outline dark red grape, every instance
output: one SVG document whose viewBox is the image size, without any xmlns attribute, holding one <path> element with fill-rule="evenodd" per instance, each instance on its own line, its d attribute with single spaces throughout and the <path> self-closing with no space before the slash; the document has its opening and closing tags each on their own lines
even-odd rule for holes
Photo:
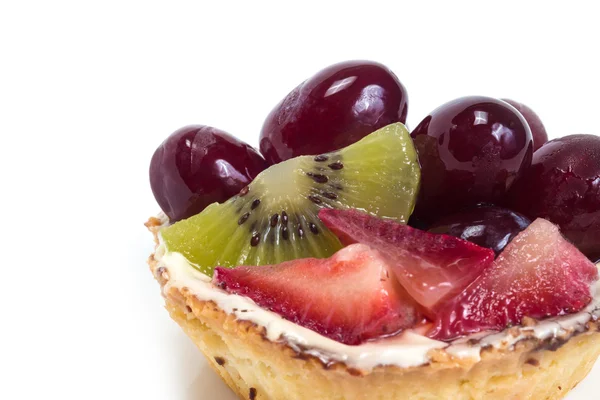
<svg viewBox="0 0 600 400">
<path fill-rule="evenodd" d="M 266 161 L 253 147 L 216 128 L 200 125 L 191 125 L 178 130 L 168 137 L 155 151 L 150 164 L 150 181 L 152 190 L 159 205 L 172 222 L 192 216 L 200 212 L 208 205 L 214 202 L 222 202 L 230 198 L 251 182 L 254 177 L 267 167 Z"/>
<path fill-rule="evenodd" d="M 527 122 L 530 128 L 532 135 L 533 140 L 534 150 L 535 151 L 548 141 L 548 136 L 545 128 L 540 118 L 531 108 L 524 104 L 515 101 L 510 99 L 502 99 L 516 108 L 523 116 Z"/>
<path fill-rule="evenodd" d="M 415 217 L 421 220 L 431 222 L 462 209 L 484 202 L 495 204 L 503 198 L 521 171 L 530 165 L 533 150 L 531 132 L 523 116 L 512 107 L 501 100 L 485 97 L 472 96 L 458 99 L 445 104 L 436 109 L 419 124 L 412 133 L 422 168 L 422 183 L 415 211 Z"/>
<path fill-rule="evenodd" d="M 398 121 L 404 123 L 407 115 L 408 101 L 406 90 L 394 74 L 386 67 L 378 63 L 367 61 L 348 61 L 329 66 L 301 84 L 289 93 L 270 113 L 264 123 L 260 138 L 260 151 L 271 164 L 301 155 L 315 155 L 339 149 L 356 142 L 368 134 L 384 126 Z"/>
<path fill-rule="evenodd" d="M 429 231 L 435 233 L 441 233 L 455 236 L 474 243 L 480 246 L 490 248 L 498 255 L 515 236 L 530 225 L 531 221 L 525 216 L 504 208 L 484 206 L 479 206 L 443 218 L 432 226 Z"/>
<path fill-rule="evenodd" d="M 510 199 L 514 209 L 532 218 L 542 217 L 560 226 L 561 232 L 592 260 L 600 257 L 600 137 L 593 135 L 580 135 L 568 136 L 550 141 L 534 153 L 532 164 L 514 186 L 510 194 Z"/>
</svg>

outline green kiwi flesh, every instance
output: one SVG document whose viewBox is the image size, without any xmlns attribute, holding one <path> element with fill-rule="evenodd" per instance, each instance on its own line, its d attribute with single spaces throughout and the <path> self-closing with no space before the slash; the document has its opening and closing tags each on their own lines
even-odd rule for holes
<svg viewBox="0 0 600 400">
<path fill-rule="evenodd" d="M 414 207 L 420 180 L 420 170 L 415 149 L 407 129 L 399 122 L 382 128 L 350 146 L 334 152 L 315 156 L 300 156 L 272 166 L 260 174 L 237 195 L 222 204 L 213 203 L 199 214 L 162 229 L 161 235 L 168 251 L 180 253 L 201 272 L 211 276 L 215 266 L 230 267 L 241 265 L 268 265 L 294 259 L 310 257 L 323 258 L 330 256 L 342 247 L 339 241 L 319 220 L 318 211 L 324 207 L 337 209 L 356 208 L 378 216 L 406 223 Z"/>
</svg>

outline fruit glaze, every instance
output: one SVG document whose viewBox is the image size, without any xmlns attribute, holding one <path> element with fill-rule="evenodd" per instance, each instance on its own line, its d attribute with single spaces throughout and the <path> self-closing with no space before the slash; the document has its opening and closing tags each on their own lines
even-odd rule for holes
<svg viewBox="0 0 600 400">
<path fill-rule="evenodd" d="M 499 332 L 480 332 L 449 342 L 444 342 L 428 338 L 416 330 L 409 329 L 394 337 L 368 342 L 355 346 L 346 345 L 323 336 L 311 330 L 286 320 L 279 315 L 259 307 L 250 298 L 228 293 L 214 286 L 211 282 L 211 278 L 197 270 L 179 253 L 166 251 L 165 243 L 160 243 L 154 256 L 158 262 L 157 273 L 166 274 L 169 282 L 164 286 L 164 295 L 167 296 L 171 288 L 181 289 L 186 288 L 201 301 L 212 301 L 224 312 L 234 315 L 239 320 L 249 321 L 264 329 L 264 335 L 269 341 L 285 343 L 296 352 L 316 357 L 326 365 L 337 362 L 343 363 L 352 368 L 367 371 L 379 366 L 392 365 L 406 368 L 420 366 L 430 361 L 430 352 L 435 349 L 442 349 L 452 357 L 477 362 L 482 348 L 491 346 L 498 349 L 508 349 L 521 340 L 533 337 L 541 340 L 558 339 L 566 339 L 584 329 L 587 322 L 600 316 L 600 284 L 596 283 L 592 290 L 594 297 L 592 302 L 584 309 L 578 313 L 546 319 L 533 326 L 522 326 Z"/>
</svg>

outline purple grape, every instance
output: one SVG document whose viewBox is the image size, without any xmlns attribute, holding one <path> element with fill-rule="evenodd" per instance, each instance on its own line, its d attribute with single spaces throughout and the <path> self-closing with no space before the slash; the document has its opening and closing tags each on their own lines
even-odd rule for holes
<svg viewBox="0 0 600 400">
<path fill-rule="evenodd" d="M 295 88 L 273 109 L 264 122 L 260 138 L 260 150 L 267 160 L 272 164 L 301 155 L 316 155 L 346 147 L 378 129 L 391 123 L 406 121 L 408 98 L 406 90 L 395 75 L 386 66 L 370 61 L 347 61 L 327 67 Z"/>
<path fill-rule="evenodd" d="M 155 151 L 150 164 L 150 182 L 153 193 L 159 205 L 172 222 L 187 218 L 200 212 L 211 203 L 225 201 L 234 195 L 251 182 L 254 177 L 267 167 L 265 160 L 254 148 L 221 130 L 203 125 L 191 125 L 178 130 L 168 137 Z"/>
<path fill-rule="evenodd" d="M 510 203 L 514 209 L 532 218 L 542 217 L 560 226 L 561 232 L 593 261 L 600 256 L 600 136 L 579 134 L 564 137 L 547 142 L 534 153 L 532 164 L 514 186 L 510 194 Z"/>
<path fill-rule="evenodd" d="M 531 221 L 523 215 L 504 208 L 489 206 L 479 206 L 445 217 L 431 226 L 429 231 L 435 233 L 441 233 L 455 236 L 474 243 L 480 246 L 490 248 L 498 255 L 515 236 L 530 225 Z"/>
<path fill-rule="evenodd" d="M 434 221 L 444 216 L 483 202 L 496 204 L 504 197 L 521 171 L 530 165 L 533 151 L 531 132 L 523 116 L 505 102 L 497 99 L 473 96 L 461 98 L 445 104 L 435 110 L 416 127 L 412 134 L 418 152 L 422 170 L 422 184 L 415 211 L 415 217 L 424 221 Z"/>
</svg>

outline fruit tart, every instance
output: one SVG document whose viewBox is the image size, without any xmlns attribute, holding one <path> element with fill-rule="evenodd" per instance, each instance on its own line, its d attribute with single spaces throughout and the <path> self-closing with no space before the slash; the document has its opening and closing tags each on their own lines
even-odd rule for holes
<svg viewBox="0 0 600 400">
<path fill-rule="evenodd" d="M 561 399 L 587 375 L 600 353 L 600 287 L 596 262 L 600 254 L 600 137 L 579 134 L 548 142 L 544 126 L 533 110 L 515 101 L 473 96 L 454 100 L 434 110 L 410 133 L 404 125 L 408 102 L 406 90 L 395 75 L 383 65 L 365 60 L 333 64 L 295 88 L 267 117 L 260 139 L 260 152 L 219 129 L 199 125 L 184 127 L 170 136 L 155 152 L 150 167 L 151 188 L 163 212 L 146 223 L 158 246 L 148 263 L 162 290 L 168 312 L 203 353 L 212 367 L 241 399 L 423 399 Z"/>
</svg>

